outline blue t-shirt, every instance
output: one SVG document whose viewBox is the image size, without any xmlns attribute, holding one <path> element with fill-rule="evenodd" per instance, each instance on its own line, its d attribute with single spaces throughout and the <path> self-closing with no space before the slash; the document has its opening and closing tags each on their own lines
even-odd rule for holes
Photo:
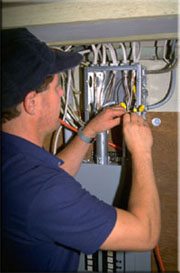
<svg viewBox="0 0 180 273">
<path fill-rule="evenodd" d="M 113 229 L 116 219 L 116 213 L 115 209 L 102 201 L 91 195 L 71 176 L 59 167 L 64 162 L 49 153 L 44 149 L 22 138 L 2 132 L 2 239 L 3 249 L 2 249 L 4 265 L 6 265 L 8 271 L 51 272 L 63 271 L 72 272 L 77 271 L 80 251 L 86 254 L 91 254 L 97 251 Z"/>
</svg>

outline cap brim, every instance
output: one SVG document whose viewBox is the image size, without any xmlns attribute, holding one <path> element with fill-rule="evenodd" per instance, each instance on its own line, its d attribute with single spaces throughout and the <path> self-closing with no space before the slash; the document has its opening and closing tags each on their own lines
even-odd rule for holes
<svg viewBox="0 0 180 273">
<path fill-rule="evenodd" d="M 53 49 L 55 55 L 54 64 L 52 65 L 52 69 L 51 73 L 54 74 L 60 72 L 65 71 L 69 69 L 73 68 L 80 64 L 80 63 L 83 59 L 83 56 L 80 54 L 76 52 L 63 52 L 59 50 Z"/>
</svg>

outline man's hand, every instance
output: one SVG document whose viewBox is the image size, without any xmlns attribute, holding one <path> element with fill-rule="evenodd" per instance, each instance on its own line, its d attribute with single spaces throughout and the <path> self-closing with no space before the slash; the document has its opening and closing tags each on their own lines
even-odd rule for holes
<svg viewBox="0 0 180 273">
<path fill-rule="evenodd" d="M 121 106 L 117 105 L 118 106 L 114 106 L 108 107 L 104 109 L 91 120 L 86 126 L 83 131 L 87 137 L 92 138 L 94 138 L 95 137 L 97 133 L 103 132 L 112 128 L 120 124 L 121 118 L 121 116 L 125 114 L 126 110 Z"/>
<path fill-rule="evenodd" d="M 130 114 L 126 113 L 123 118 L 123 130 L 125 138 L 125 141 L 129 151 L 130 151 L 132 155 L 137 154 L 141 155 L 144 153 L 151 153 L 151 149 L 153 142 L 152 134 L 147 122 L 144 120 L 142 116 L 138 116 L 135 112 Z"/>
<path fill-rule="evenodd" d="M 120 106 L 112 106 L 114 107 L 109 107 L 104 109 L 98 114 L 90 121 L 88 123 L 83 129 L 83 133 L 86 137 L 91 138 L 95 138 L 96 134 L 110 129 L 120 124 L 121 116 L 125 114 L 125 112 L 126 112 L 124 108 Z M 82 161 L 85 155 L 89 148 L 90 144 L 87 143 L 81 140 L 79 136 L 77 135 L 61 152 L 61 153 L 57 155 L 64 161 L 64 164 L 60 167 L 67 171 L 70 175 L 75 176 L 75 175 L 79 169 Z"/>
</svg>

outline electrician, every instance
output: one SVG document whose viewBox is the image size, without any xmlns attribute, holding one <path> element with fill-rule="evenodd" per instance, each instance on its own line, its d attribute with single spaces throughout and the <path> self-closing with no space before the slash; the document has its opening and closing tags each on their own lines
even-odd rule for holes
<svg viewBox="0 0 180 273">
<path fill-rule="evenodd" d="M 137 251 L 151 250 L 157 243 L 160 232 L 160 208 L 158 194 L 154 176 L 151 149 L 153 141 L 150 129 L 145 121 L 135 113 L 129 114 L 120 106 L 115 106 L 105 109 L 87 124 L 84 128 L 57 157 L 47 152 L 43 147 L 43 143 L 46 136 L 58 128 L 61 99 L 63 92 L 58 83 L 58 73 L 76 66 L 81 62 L 82 58 L 78 53 L 55 51 L 39 40 L 26 29 L 2 30 L 2 149 L 2 262 L 3 266 L 2 271 L 15 272 L 66 272 L 77 272 L 80 252 L 90 255 L 99 249 L 104 250 L 124 251 L 128 250 Z M 123 120 L 123 130 L 126 144 L 132 156 L 133 172 L 131 192 L 127 211 L 113 207 L 89 194 L 74 178 L 91 143 L 98 133 L 112 128 L 120 124 Z"/>
</svg>

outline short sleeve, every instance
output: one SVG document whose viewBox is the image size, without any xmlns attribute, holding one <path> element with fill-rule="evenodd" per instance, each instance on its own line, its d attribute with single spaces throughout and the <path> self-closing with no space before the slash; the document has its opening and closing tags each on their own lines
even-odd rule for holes
<svg viewBox="0 0 180 273">
<path fill-rule="evenodd" d="M 32 203 L 28 217 L 28 231 L 35 239 L 46 241 L 52 241 L 88 254 L 93 253 L 98 250 L 101 245 L 109 235 L 115 225 L 116 217 L 116 209 L 105 203 L 94 196 L 93 196 L 87 191 L 72 177 L 62 170 L 60 173 L 52 177 L 49 181 L 45 182 L 43 187 Z"/>
</svg>

